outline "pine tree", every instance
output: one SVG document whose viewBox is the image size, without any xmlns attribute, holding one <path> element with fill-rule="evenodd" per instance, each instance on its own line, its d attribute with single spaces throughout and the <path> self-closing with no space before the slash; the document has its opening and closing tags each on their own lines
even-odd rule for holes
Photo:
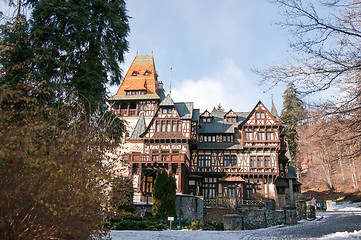
<svg viewBox="0 0 361 240">
<path fill-rule="evenodd" d="M 126 40 L 129 31 L 128 20 L 124 0 L 71 0 L 67 1 L 59 0 L 46 1 L 30 0 L 26 2 L 33 9 L 30 24 L 31 40 L 36 52 L 37 59 L 33 64 L 33 68 L 38 70 L 33 73 L 33 78 L 39 82 L 45 81 L 50 85 L 75 92 L 78 99 L 83 102 L 87 112 L 92 113 L 101 105 L 105 103 L 106 97 L 106 84 L 119 84 L 121 79 L 121 71 L 119 65 L 124 59 L 124 52 L 128 50 L 128 44 Z M 60 93 L 53 97 L 58 101 L 64 94 Z"/>
<path fill-rule="evenodd" d="M 104 103 L 106 84 L 119 82 L 120 78 L 119 62 L 123 61 L 123 55 L 127 48 L 128 21 L 124 1 L 111 0 L 67 1 L 46 1 L 28 0 L 33 12 L 28 22 L 19 13 L 14 21 L 1 25 L 0 40 L 0 142 L 1 147 L 0 162 L 0 239 L 85 239 L 94 238 L 103 232 L 100 224 L 109 205 L 104 195 L 109 189 L 114 169 L 114 162 L 111 156 L 118 146 L 123 130 L 123 122 L 109 112 L 97 112 L 95 107 Z"/>
<path fill-rule="evenodd" d="M 281 114 L 281 119 L 286 126 L 286 141 L 288 142 L 288 146 L 292 159 L 294 165 L 297 158 L 297 150 L 298 146 L 297 142 L 298 138 L 297 127 L 300 122 L 307 117 L 306 110 L 305 110 L 303 101 L 300 98 L 299 94 L 295 85 L 293 82 L 289 82 L 288 86 L 283 95 L 284 100 L 282 109 Z"/>
<path fill-rule="evenodd" d="M 152 210 L 154 216 L 161 219 L 165 219 L 167 217 L 176 215 L 176 182 L 174 177 L 171 172 L 168 176 L 168 173 L 164 170 L 160 170 L 162 171 L 158 171 L 154 185 L 152 190 L 153 204 Z"/>
</svg>

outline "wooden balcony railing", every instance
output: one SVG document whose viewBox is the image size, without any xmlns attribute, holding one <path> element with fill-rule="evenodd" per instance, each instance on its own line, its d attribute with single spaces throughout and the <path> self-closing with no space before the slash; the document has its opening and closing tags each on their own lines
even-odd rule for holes
<svg viewBox="0 0 361 240">
<path fill-rule="evenodd" d="M 244 206 L 257 207 L 264 207 L 265 205 L 265 201 L 263 200 L 248 200 L 239 198 L 227 197 L 217 197 L 215 198 L 205 198 L 204 200 L 204 204 L 207 206 L 213 206 L 232 207 L 240 207 Z"/>
<path fill-rule="evenodd" d="M 113 109 L 113 110 L 116 115 L 123 116 L 137 116 L 139 115 L 139 111 L 136 109 Z"/>
<path fill-rule="evenodd" d="M 128 155 L 128 162 L 131 163 L 185 163 L 189 168 L 191 165 L 191 163 L 189 159 L 186 154 L 156 154 L 158 155 L 152 154 L 141 154 L 133 153 Z"/>
</svg>

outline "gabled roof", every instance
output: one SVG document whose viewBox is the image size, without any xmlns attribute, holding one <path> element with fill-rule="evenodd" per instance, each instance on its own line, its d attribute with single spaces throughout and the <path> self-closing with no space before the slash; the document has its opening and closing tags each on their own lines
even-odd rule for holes
<svg viewBox="0 0 361 240">
<path fill-rule="evenodd" d="M 187 119 L 191 120 L 193 117 L 193 102 L 180 102 L 178 103 L 174 103 L 174 106 L 177 111 L 180 118 L 181 119 Z"/>
<path fill-rule="evenodd" d="M 212 122 L 203 123 L 201 120 L 200 123 L 199 123 L 201 127 L 200 128 L 199 133 L 204 134 L 213 134 L 220 133 L 231 134 L 235 133 L 235 129 L 245 118 L 248 114 L 248 113 L 241 112 L 237 112 L 237 117 L 236 122 L 230 123 L 225 123 L 224 120 L 225 112 L 214 109 L 213 110 L 211 114 L 207 111 L 202 114 L 207 113 L 214 118 Z"/>
<path fill-rule="evenodd" d="M 260 104 L 261 105 L 262 105 L 271 116 L 274 120 L 280 124 L 281 124 L 271 113 L 261 101 L 259 101 L 253 109 L 248 115 L 240 124 L 239 126 L 240 126 L 246 123 L 249 119 L 256 111 Z"/>
<path fill-rule="evenodd" d="M 224 113 L 224 118 L 229 117 L 237 117 L 238 116 L 236 112 L 235 113 L 232 109 L 229 111 L 225 114 Z"/>
<path fill-rule="evenodd" d="M 159 105 L 159 106 L 166 107 L 173 107 L 174 105 L 174 103 L 169 93 L 162 101 Z"/>
<path fill-rule="evenodd" d="M 131 141 L 136 141 L 143 140 L 140 137 L 141 134 L 145 132 L 146 128 L 146 125 L 144 115 L 142 111 L 139 116 L 139 118 L 133 131 L 131 136 L 126 140 Z"/>
<path fill-rule="evenodd" d="M 213 118 L 213 115 L 207 110 L 206 110 L 199 116 L 202 117 L 209 117 Z"/>
</svg>

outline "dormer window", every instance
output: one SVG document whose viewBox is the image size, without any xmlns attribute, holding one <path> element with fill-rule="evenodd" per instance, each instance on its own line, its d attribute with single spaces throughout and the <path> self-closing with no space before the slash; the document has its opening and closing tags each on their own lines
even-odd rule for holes
<svg viewBox="0 0 361 240">
<path fill-rule="evenodd" d="M 147 70 L 146 70 L 144 74 L 146 76 L 150 75 L 151 73 L 151 71 Z"/>
<path fill-rule="evenodd" d="M 204 123 L 211 123 L 213 119 L 213 115 L 206 110 L 206 111 L 201 114 L 200 117 L 201 121 Z"/>
<path fill-rule="evenodd" d="M 139 72 L 134 70 L 131 75 L 132 76 L 136 76 L 140 73 Z"/>
<path fill-rule="evenodd" d="M 237 122 L 237 114 L 232 110 L 231 110 L 224 115 L 225 122 L 230 122 L 228 123 Z"/>
<path fill-rule="evenodd" d="M 226 122 L 236 122 L 236 117 L 226 117 Z"/>
<path fill-rule="evenodd" d="M 210 117 L 204 117 L 203 119 L 202 117 L 202 122 L 207 123 L 208 123 L 212 122 L 212 118 Z"/>
</svg>

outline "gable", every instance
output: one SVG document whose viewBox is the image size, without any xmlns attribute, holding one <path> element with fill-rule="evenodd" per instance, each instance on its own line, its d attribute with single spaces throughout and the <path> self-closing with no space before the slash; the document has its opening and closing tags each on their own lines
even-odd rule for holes
<svg viewBox="0 0 361 240">
<path fill-rule="evenodd" d="M 241 124 L 242 125 L 254 125 L 273 126 L 278 126 L 282 124 L 278 121 L 276 119 L 264 105 L 260 100 L 255 107 L 249 115 Z"/>
</svg>

